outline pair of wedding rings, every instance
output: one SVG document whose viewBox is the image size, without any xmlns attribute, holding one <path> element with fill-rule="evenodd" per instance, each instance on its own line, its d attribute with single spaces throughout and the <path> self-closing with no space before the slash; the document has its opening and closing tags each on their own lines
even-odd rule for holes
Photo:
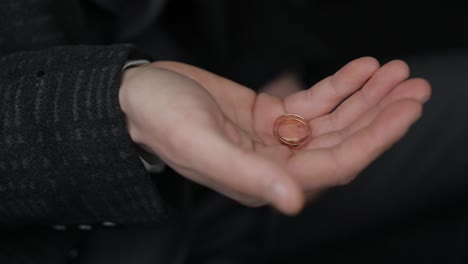
<svg viewBox="0 0 468 264">
<path fill-rule="evenodd" d="M 307 142 L 310 136 L 311 129 L 307 121 L 302 117 L 298 115 L 294 114 L 284 114 L 275 120 L 273 129 L 273 133 L 277 138 L 280 142 L 292 148 L 297 148 L 301 146 Z M 287 126 L 295 127 L 296 132 L 294 138 L 290 135 L 285 135 L 281 130 Z"/>
</svg>

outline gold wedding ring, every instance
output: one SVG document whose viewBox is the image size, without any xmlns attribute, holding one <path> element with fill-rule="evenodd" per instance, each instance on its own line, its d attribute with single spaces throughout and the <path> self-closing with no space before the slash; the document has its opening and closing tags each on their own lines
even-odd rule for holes
<svg viewBox="0 0 468 264">
<path fill-rule="evenodd" d="M 284 114 L 276 119 L 274 123 L 273 133 L 278 139 L 282 143 L 292 148 L 296 148 L 300 146 L 305 143 L 308 139 L 310 135 L 311 130 L 309 125 L 307 121 L 302 117 L 298 115 L 294 114 Z M 287 125 L 291 125 L 296 126 L 298 131 L 300 130 L 304 130 L 301 136 L 295 137 L 289 137 L 281 134 L 280 129 Z"/>
</svg>

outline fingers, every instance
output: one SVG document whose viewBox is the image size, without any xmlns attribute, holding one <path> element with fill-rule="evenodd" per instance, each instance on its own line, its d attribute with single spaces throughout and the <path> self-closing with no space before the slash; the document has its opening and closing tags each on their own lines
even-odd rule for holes
<svg viewBox="0 0 468 264">
<path fill-rule="evenodd" d="M 343 142 L 331 148 L 327 148 L 308 151 L 297 155 L 291 159 L 288 165 L 301 184 L 307 188 L 314 189 L 318 187 L 327 187 L 349 183 L 356 175 L 396 142 L 406 133 L 409 128 L 420 116 L 422 111 L 422 107 L 421 103 L 415 100 L 403 100 L 392 104 L 384 110 L 366 127 L 360 130 L 353 135 L 349 137 Z"/>
<path fill-rule="evenodd" d="M 425 79 L 415 78 L 403 82 L 394 89 L 376 106 L 366 112 L 353 123 L 344 129 L 330 132 L 320 136 L 310 143 L 307 147 L 308 149 L 321 148 L 326 148 L 331 147 L 341 142 L 359 130 L 369 125 L 381 111 L 391 104 L 404 99 L 412 99 L 424 103 L 430 98 L 431 92 L 430 84 Z M 314 123 L 314 126 L 325 126 L 322 124 Z"/>
<path fill-rule="evenodd" d="M 405 62 L 398 60 L 394 60 L 381 67 L 363 87 L 363 88 L 354 94 L 340 105 L 335 111 L 328 116 L 324 117 L 329 124 L 325 127 L 319 126 L 324 129 L 329 129 L 338 130 L 343 128 L 354 122 L 357 118 L 377 104 L 399 84 L 406 80 L 409 76 L 409 68 Z M 314 132 L 320 134 L 326 132 L 319 129 Z"/>
<path fill-rule="evenodd" d="M 366 113 L 342 132 L 341 136 L 346 137 L 353 134 L 357 131 L 369 125 L 372 121 L 380 112 L 391 104 L 398 101 L 405 99 L 412 99 L 424 103 L 429 99 L 431 93 L 431 89 L 429 84 L 426 80 L 417 78 L 419 79 L 412 79 L 404 82 L 399 85 L 384 98 L 381 103 Z"/>
<path fill-rule="evenodd" d="M 416 100 L 424 104 L 430 97 L 431 93 L 431 87 L 429 83 L 424 79 L 419 78 L 410 79 L 405 81 L 400 84 L 389 93 L 379 104 L 379 108 L 384 108 L 396 101 L 403 99 L 403 98 Z"/>
<path fill-rule="evenodd" d="M 286 113 L 292 113 L 302 115 L 305 119 L 312 119 L 330 112 L 342 101 L 363 86 L 366 82 L 379 68 L 379 64 L 376 59 L 369 57 L 363 57 L 350 62 L 333 75 L 323 80 L 307 90 L 302 91 L 289 96 L 283 102 Z"/>
<path fill-rule="evenodd" d="M 287 72 L 269 82 L 260 89 L 260 91 L 269 94 L 278 98 L 283 99 L 289 95 L 303 90 L 306 88 L 302 82 L 299 75 L 291 72 Z"/>
</svg>

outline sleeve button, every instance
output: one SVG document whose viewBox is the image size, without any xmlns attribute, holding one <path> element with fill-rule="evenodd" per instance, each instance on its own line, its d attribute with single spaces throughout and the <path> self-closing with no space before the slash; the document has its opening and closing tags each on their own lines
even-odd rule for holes
<svg viewBox="0 0 468 264">
<path fill-rule="evenodd" d="M 83 230 L 91 230 L 93 229 L 91 225 L 81 224 L 79 226 L 78 224 L 78 229 Z"/>
<path fill-rule="evenodd" d="M 67 227 L 64 225 L 54 225 L 51 227 L 55 230 L 59 231 L 63 231 L 67 230 Z"/>
<path fill-rule="evenodd" d="M 117 224 L 113 222 L 107 221 L 106 221 L 102 223 L 102 226 L 105 227 L 115 227 Z"/>
</svg>

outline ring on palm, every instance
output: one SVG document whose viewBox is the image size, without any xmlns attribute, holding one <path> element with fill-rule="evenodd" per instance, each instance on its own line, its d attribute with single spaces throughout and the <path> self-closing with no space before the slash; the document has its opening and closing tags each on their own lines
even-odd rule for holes
<svg viewBox="0 0 468 264">
<path fill-rule="evenodd" d="M 304 144 L 308 139 L 310 135 L 311 130 L 309 125 L 307 121 L 302 117 L 298 115 L 292 114 L 284 114 L 275 120 L 273 129 L 273 133 L 278 139 L 282 143 L 292 148 L 296 148 Z"/>
</svg>

